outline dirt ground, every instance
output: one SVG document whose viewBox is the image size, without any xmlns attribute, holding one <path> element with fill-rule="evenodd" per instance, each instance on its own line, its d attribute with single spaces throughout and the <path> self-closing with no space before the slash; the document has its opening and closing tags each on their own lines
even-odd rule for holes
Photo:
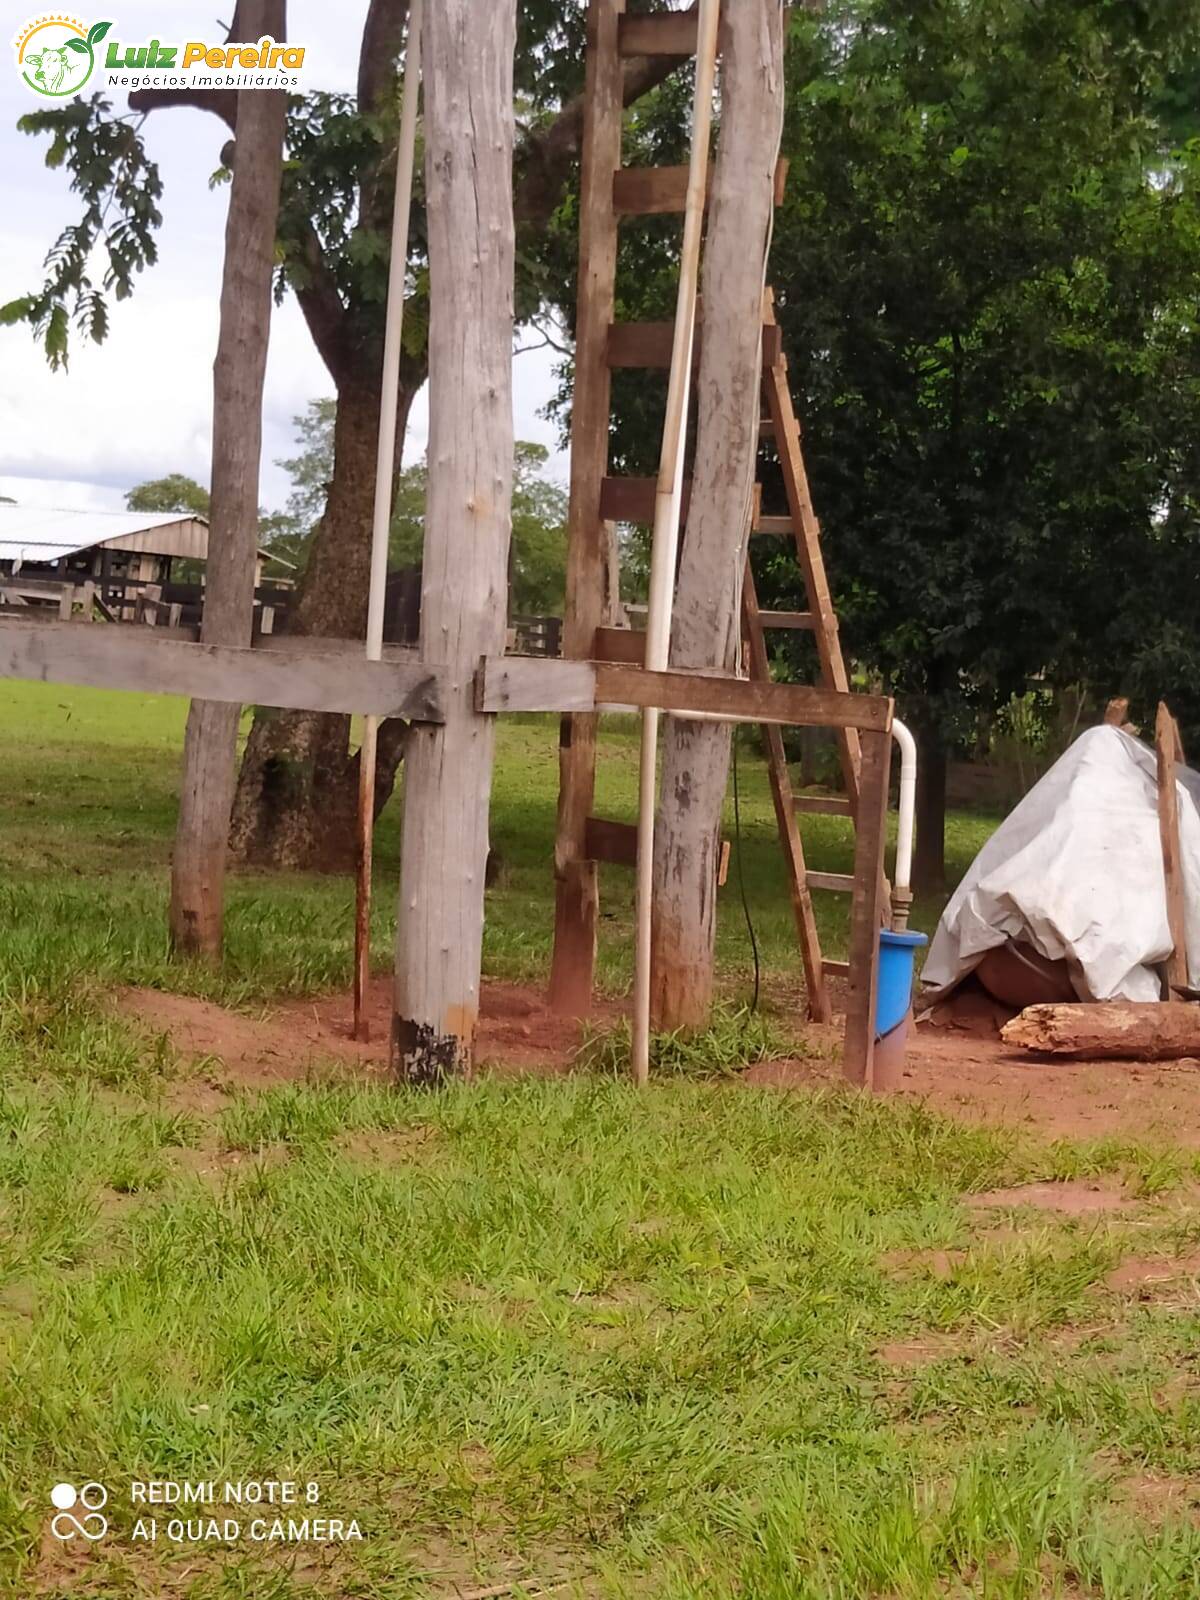
<svg viewBox="0 0 1200 1600">
<path fill-rule="evenodd" d="M 949 1014 L 936 1012 L 913 1029 L 897 1094 L 972 1124 L 1021 1126 L 1050 1138 L 1131 1137 L 1200 1148 L 1200 1060 L 1142 1063 L 1049 1061 L 1004 1048 L 997 1031 L 1005 1014 L 976 1003 Z M 369 1078 L 386 1076 L 391 1002 L 391 981 L 382 977 L 373 983 L 368 1011 L 371 1043 L 354 1042 L 349 994 L 286 1002 L 258 1015 L 227 1010 L 211 1002 L 153 990 L 127 989 L 119 998 L 120 1009 L 170 1041 L 184 1056 L 212 1059 L 213 1080 L 255 1085 L 305 1077 L 332 1064 Z M 483 1071 L 557 1073 L 569 1071 L 582 1034 L 578 1023 L 548 1015 L 538 989 L 490 982 L 483 989 L 478 1049 Z M 743 1073 L 742 1082 L 782 1088 L 838 1084 L 839 1027 L 807 1029 L 812 1056 L 760 1064 Z M 621 1008 L 612 1002 L 599 1004 L 592 1024 L 603 1027 L 619 1019 Z"/>
</svg>

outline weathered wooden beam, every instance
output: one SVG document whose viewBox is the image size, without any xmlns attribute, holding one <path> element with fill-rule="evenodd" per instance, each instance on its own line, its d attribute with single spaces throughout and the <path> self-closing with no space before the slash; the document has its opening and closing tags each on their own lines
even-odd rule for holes
<svg viewBox="0 0 1200 1600">
<path fill-rule="evenodd" d="M 793 802 L 795 810 L 804 814 L 834 815 L 848 817 L 852 814 L 849 801 L 843 797 L 831 796 L 813 796 L 801 794 L 795 796 Z"/>
<path fill-rule="evenodd" d="M 790 516 L 761 515 L 754 531 L 765 536 L 792 537 L 794 532 L 794 525 Z"/>
<path fill-rule="evenodd" d="M 620 216 L 678 215 L 684 212 L 689 169 L 685 166 L 617 167 L 612 177 L 612 208 Z M 777 164 L 774 180 L 776 205 L 781 204 L 787 173 L 787 161 L 782 160 Z"/>
<path fill-rule="evenodd" d="M 350 641 L 290 640 L 282 650 L 275 636 L 267 636 L 253 648 L 211 646 L 170 637 L 166 630 L 63 622 L 34 622 L 0 617 L 0 677 L 182 696 L 238 705 L 254 704 L 283 709 L 399 717 L 421 722 L 442 721 L 440 671 L 413 660 L 369 663 Z"/>
<path fill-rule="evenodd" d="M 1176 771 L 1176 753 L 1179 742 L 1178 728 L 1166 704 L 1160 701 L 1157 710 L 1155 736 L 1158 816 L 1165 891 L 1166 912 L 1172 947 L 1166 966 L 1168 988 L 1186 986 L 1188 982 L 1185 893 L 1182 872 L 1182 861 Z"/>
<path fill-rule="evenodd" d="M 607 360 L 610 369 L 670 369 L 674 331 L 673 322 L 619 322 L 611 324 L 608 331 Z M 762 347 L 764 369 L 770 369 L 782 349 L 782 330 L 774 324 L 764 326 Z M 694 342 L 694 365 L 698 367 L 702 353 L 703 324 L 697 327 Z"/>
<path fill-rule="evenodd" d="M 655 513 L 656 479 L 648 478 L 607 476 L 603 480 L 600 492 L 600 511 L 605 520 L 652 525 Z M 691 493 L 691 481 L 685 478 L 681 500 L 681 516 L 686 519 Z"/>
<path fill-rule="evenodd" d="M 482 712 L 593 711 L 599 705 L 656 707 L 682 716 L 691 711 L 749 722 L 857 729 L 891 732 L 892 702 L 888 697 L 842 693 L 798 685 L 758 681 L 697 672 L 651 672 L 636 666 L 618 663 L 549 660 L 545 658 L 504 656 L 486 659 L 476 680 L 476 706 Z"/>
<path fill-rule="evenodd" d="M 651 14 L 630 14 L 621 16 L 619 32 L 619 49 L 621 57 L 644 56 L 668 56 L 684 58 L 695 54 L 698 37 L 698 20 L 696 10 L 682 12 L 663 12 Z"/>
<path fill-rule="evenodd" d="M 808 875 L 808 882 L 811 888 L 841 893 L 853 893 L 856 881 L 852 874 L 835 873 L 809 870 Z"/>
<path fill-rule="evenodd" d="M 644 665 L 646 637 L 644 630 L 628 628 L 601 627 L 596 630 L 592 656 L 596 661 L 619 662 L 634 665 Z"/>
<path fill-rule="evenodd" d="M 638 833 L 636 825 L 631 823 L 595 817 L 588 817 L 585 834 L 587 854 L 591 860 L 629 867 L 636 866 Z"/>
</svg>

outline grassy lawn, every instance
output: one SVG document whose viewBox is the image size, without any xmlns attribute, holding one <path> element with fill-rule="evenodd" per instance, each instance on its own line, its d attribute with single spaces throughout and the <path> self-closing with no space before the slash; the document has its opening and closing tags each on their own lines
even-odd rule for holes
<svg viewBox="0 0 1200 1600">
<path fill-rule="evenodd" d="M 136 1031 L 112 1011 L 107 992 L 125 982 L 177 988 L 248 1006 L 348 982 L 351 888 L 345 881 L 247 876 L 232 881 L 228 968 L 220 976 L 168 963 L 162 928 L 183 708 L 178 703 L 9 684 L 0 698 L 0 824 L 7 867 L 0 908 L 0 1595 L 99 1600 L 330 1600 L 505 1595 L 922 1600 L 949 1596 L 1177 1599 L 1200 1592 L 1200 1538 L 1192 1482 L 1200 1465 L 1194 1161 L 1172 1150 L 1058 1144 L 948 1124 L 925 1111 L 828 1094 L 780 1094 L 691 1073 L 655 1082 L 644 1095 L 596 1072 L 561 1081 L 483 1081 L 432 1097 L 361 1085 L 330 1069 L 307 1082 L 252 1092 Z M 488 972 L 537 979 L 549 958 L 556 731 L 535 720 L 503 723 L 493 833 L 503 865 L 489 904 Z M 747 745 L 741 766 L 746 887 L 775 1009 L 786 1026 L 796 960 L 763 772 Z M 325 1544 L 247 1538 L 250 1512 L 220 1503 L 226 1479 L 314 1482 L 320 1501 L 284 1511 L 357 1521 L 362 1540 Z M 968 1202 L 979 1191 L 1058 1176 L 1124 1185 L 1114 1209 L 1073 1216 Z M 93 1545 L 50 1536 L 50 1486 L 89 1479 L 108 1486 L 110 1535 Z M 158 1539 L 137 1539 L 131 1484 L 148 1478 L 216 1482 L 217 1505 L 156 1508 Z M 627 984 L 631 880 L 606 873 L 602 979 L 614 991 Z M 728 997 L 744 996 L 751 970 L 734 875 L 724 896 L 720 957 Z M 605 751 L 600 812 L 633 815 L 633 734 L 616 730 Z M 385 956 L 396 872 L 396 817 L 381 827 L 377 939 Z M 815 866 L 845 868 L 850 842 L 839 819 L 814 818 L 806 830 Z M 237 1540 L 174 1541 L 170 1517 L 242 1521 Z M 950 849 L 960 871 L 988 833 L 987 818 L 955 817 Z M 821 911 L 832 951 L 845 941 L 836 906 Z M 1132 1256 L 1155 1267 L 1141 1278 L 1110 1275 Z"/>
</svg>

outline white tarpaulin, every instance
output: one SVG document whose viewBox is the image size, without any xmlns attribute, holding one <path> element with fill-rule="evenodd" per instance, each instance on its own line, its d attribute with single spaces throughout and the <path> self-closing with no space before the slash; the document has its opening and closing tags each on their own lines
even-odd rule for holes
<svg viewBox="0 0 1200 1600">
<path fill-rule="evenodd" d="M 1157 966 L 1171 953 L 1157 807 L 1155 752 L 1118 728 L 1106 726 L 1085 731 L 1027 795 L 982 849 L 945 909 L 922 973 L 924 985 L 942 992 L 970 973 L 988 950 L 1020 938 L 1052 962 L 1065 959 L 1079 999 L 1154 1001 L 1162 994 Z M 1182 875 L 1185 893 L 1189 984 L 1200 978 L 1200 774 L 1177 768 Z"/>
</svg>

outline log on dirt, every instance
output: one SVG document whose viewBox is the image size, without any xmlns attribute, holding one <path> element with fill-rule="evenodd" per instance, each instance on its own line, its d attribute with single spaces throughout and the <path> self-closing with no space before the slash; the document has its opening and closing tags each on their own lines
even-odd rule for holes
<svg viewBox="0 0 1200 1600">
<path fill-rule="evenodd" d="M 1121 1002 L 1085 1004 L 1049 1004 L 1030 1006 L 1001 1029 L 1002 1042 L 1034 1052 L 1081 1059 L 1169 1060 L 1200 1055 L 1200 1005 L 1183 1002 Z"/>
</svg>

